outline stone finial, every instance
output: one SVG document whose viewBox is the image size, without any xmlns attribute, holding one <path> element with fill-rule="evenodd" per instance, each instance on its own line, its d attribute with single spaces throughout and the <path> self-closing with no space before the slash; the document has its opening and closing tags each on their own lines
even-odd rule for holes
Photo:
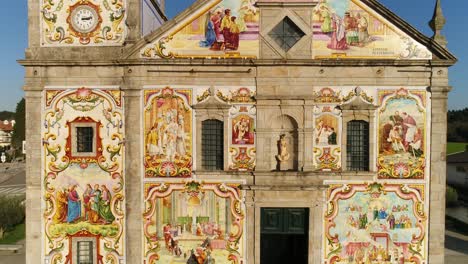
<svg viewBox="0 0 468 264">
<path fill-rule="evenodd" d="M 434 33 L 433 37 L 431 38 L 433 39 L 438 43 L 444 47 L 446 47 L 447 43 L 445 36 L 443 36 L 441 32 L 446 22 L 446 20 L 443 14 L 441 5 L 440 0 L 436 0 L 436 3 L 433 17 L 429 24 Z"/>
</svg>

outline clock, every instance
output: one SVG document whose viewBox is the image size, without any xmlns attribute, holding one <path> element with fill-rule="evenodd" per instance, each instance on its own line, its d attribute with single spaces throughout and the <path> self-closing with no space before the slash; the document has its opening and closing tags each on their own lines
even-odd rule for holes
<svg viewBox="0 0 468 264">
<path fill-rule="evenodd" d="M 80 43 L 85 44 L 89 43 L 90 39 L 91 38 L 98 34 L 102 20 L 100 13 L 100 7 L 94 4 L 88 0 L 82 0 L 73 5 L 69 7 L 69 14 L 67 20 L 71 34 L 75 36 L 80 38 Z"/>
<path fill-rule="evenodd" d="M 70 14 L 71 20 L 71 26 L 78 32 L 85 34 L 91 32 L 95 30 L 99 23 L 99 17 L 95 9 L 87 5 L 80 5 L 75 8 Z"/>
</svg>

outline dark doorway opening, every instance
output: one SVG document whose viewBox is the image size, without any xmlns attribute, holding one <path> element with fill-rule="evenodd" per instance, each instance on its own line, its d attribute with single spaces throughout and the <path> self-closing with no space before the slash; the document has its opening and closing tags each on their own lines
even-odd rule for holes
<svg viewBox="0 0 468 264">
<path fill-rule="evenodd" d="M 308 252 L 309 208 L 261 208 L 261 241 L 260 256 L 262 264 L 282 264 L 286 263 L 303 264 L 308 263 Z"/>
</svg>

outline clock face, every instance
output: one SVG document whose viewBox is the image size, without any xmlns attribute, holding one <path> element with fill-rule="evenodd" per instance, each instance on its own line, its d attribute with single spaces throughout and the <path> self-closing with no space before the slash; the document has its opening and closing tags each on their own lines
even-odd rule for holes
<svg viewBox="0 0 468 264">
<path fill-rule="evenodd" d="M 92 7 L 85 5 L 81 5 L 74 8 L 71 14 L 70 18 L 71 25 L 75 31 L 85 34 L 85 33 L 89 33 L 95 30 L 98 24 L 99 20 L 98 14 Z"/>
</svg>

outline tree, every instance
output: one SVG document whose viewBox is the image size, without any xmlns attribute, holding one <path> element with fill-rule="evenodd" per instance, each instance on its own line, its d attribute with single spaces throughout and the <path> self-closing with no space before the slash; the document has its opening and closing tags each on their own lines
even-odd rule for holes
<svg viewBox="0 0 468 264">
<path fill-rule="evenodd" d="M 15 117 L 15 122 L 16 122 L 13 130 L 12 141 L 12 146 L 17 150 L 21 150 L 22 148 L 22 143 L 25 139 L 25 100 L 23 97 L 17 104 L 16 108 Z"/>
<path fill-rule="evenodd" d="M 15 113 L 14 112 L 6 111 L 1 111 L 0 114 L 0 120 L 10 120 L 14 119 L 15 115 Z"/>
</svg>

